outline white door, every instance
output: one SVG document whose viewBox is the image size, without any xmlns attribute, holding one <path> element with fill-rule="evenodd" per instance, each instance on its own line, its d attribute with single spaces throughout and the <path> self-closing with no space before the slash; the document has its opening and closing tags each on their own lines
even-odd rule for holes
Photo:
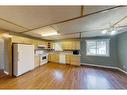
<svg viewBox="0 0 127 95">
<path fill-rule="evenodd" d="M 18 75 L 20 75 L 24 73 L 33 69 L 34 69 L 34 46 L 33 45 L 19 44 L 18 45 Z"/>
</svg>

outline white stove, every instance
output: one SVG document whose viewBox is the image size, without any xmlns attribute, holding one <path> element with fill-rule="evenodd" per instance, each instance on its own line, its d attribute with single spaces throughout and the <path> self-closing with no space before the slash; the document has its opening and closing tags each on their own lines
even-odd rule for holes
<svg viewBox="0 0 127 95">
<path fill-rule="evenodd" d="M 46 64 L 48 61 L 48 53 L 42 50 L 36 50 L 35 54 L 39 56 L 40 58 L 40 65 Z"/>
<path fill-rule="evenodd" d="M 44 53 L 40 55 L 40 65 L 46 64 L 48 61 L 48 53 L 44 52 Z"/>
</svg>

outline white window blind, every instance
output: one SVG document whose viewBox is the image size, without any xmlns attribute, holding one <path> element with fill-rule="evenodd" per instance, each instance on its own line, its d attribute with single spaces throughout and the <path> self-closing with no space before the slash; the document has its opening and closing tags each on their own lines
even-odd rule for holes
<svg viewBox="0 0 127 95">
<path fill-rule="evenodd" d="M 98 40 L 86 40 L 86 55 L 90 55 L 99 56 L 109 56 L 109 39 L 100 39 Z"/>
</svg>

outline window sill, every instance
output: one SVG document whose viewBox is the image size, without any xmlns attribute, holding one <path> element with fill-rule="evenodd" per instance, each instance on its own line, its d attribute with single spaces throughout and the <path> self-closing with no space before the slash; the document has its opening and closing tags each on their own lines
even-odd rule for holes
<svg viewBox="0 0 127 95">
<path fill-rule="evenodd" d="M 111 57 L 108 55 L 87 55 L 85 56 L 92 57 Z"/>
</svg>

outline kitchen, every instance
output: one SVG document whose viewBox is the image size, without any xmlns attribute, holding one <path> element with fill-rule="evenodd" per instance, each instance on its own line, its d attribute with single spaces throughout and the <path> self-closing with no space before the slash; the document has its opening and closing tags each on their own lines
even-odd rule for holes
<svg viewBox="0 0 127 95">
<path fill-rule="evenodd" d="M 13 47 L 13 75 L 17 77 L 25 73 L 35 69 L 38 67 L 45 65 L 43 64 L 52 63 L 62 64 L 66 65 L 67 64 L 76 66 L 80 66 L 80 40 L 79 38 L 73 39 L 65 39 L 61 40 L 43 41 L 44 42 L 40 41 L 33 40 L 23 37 L 16 36 L 12 35 L 11 40 L 12 38 L 12 42 L 13 46 L 15 43 L 17 45 L 16 48 Z M 22 71 L 27 67 L 29 68 L 25 71 Z M 18 74 L 18 69 L 22 72 Z M 17 62 L 17 58 L 19 60 L 24 60 L 20 62 L 18 60 Z M 20 49 L 19 50 L 17 49 L 18 45 Z M 30 47 L 32 47 L 31 51 L 29 51 L 30 49 Z M 18 68 L 17 67 L 16 68 L 17 64 L 19 64 Z M 17 56 L 19 55 L 23 55 L 21 56 Z M 22 66 L 19 65 L 22 64 Z M 26 65 L 26 66 L 24 65 L 25 63 Z M 21 51 L 21 54 L 20 53 Z M 23 62 L 24 61 L 24 64 Z M 29 63 L 31 64 L 28 64 Z"/>
<path fill-rule="evenodd" d="M 46 63 L 51 62 L 63 64 L 67 64 L 79 66 L 80 64 L 80 39 L 70 39 L 66 40 L 56 41 L 48 42 L 47 46 L 45 45 L 39 45 L 37 49 L 35 49 L 35 66 L 38 67 L 40 63 L 40 65 L 42 65 Z"/>
</svg>

